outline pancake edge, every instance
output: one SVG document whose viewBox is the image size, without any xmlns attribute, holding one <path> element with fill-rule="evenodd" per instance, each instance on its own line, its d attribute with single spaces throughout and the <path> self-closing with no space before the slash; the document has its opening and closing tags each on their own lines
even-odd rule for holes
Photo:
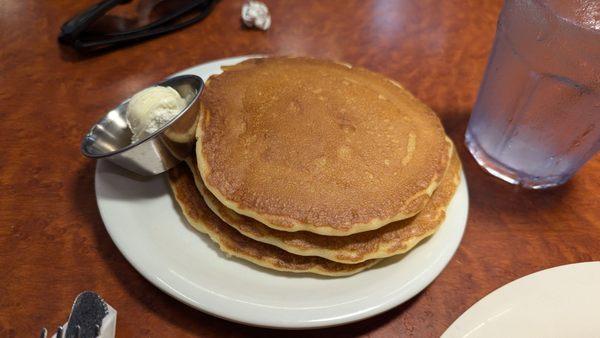
<svg viewBox="0 0 600 338">
<path fill-rule="evenodd" d="M 318 266 L 308 269 L 287 269 L 278 267 L 276 264 L 269 264 L 271 260 L 262 261 L 250 256 L 231 250 L 224 241 L 219 238 L 219 236 L 209 230 L 203 222 L 195 220 L 190 214 L 189 210 L 183 206 L 185 205 L 178 196 L 181 191 L 179 186 L 171 180 L 170 175 L 167 175 L 167 180 L 171 189 L 171 195 L 181 211 L 188 224 L 197 231 L 208 236 L 212 241 L 218 245 L 220 250 L 228 256 L 244 260 L 267 269 L 284 272 L 299 273 L 309 273 L 331 277 L 343 277 L 353 275 L 372 267 L 382 260 L 373 260 L 370 264 L 366 264 L 358 268 L 335 272 L 325 269 L 323 269 Z M 332 261 L 333 263 L 351 265 L 351 264 L 340 263 Z M 193 176 L 193 173 L 189 173 Z"/>
<path fill-rule="evenodd" d="M 228 199 L 216 188 L 207 183 L 207 175 L 210 171 L 208 164 L 204 158 L 197 155 L 202 154 L 202 146 L 200 140 L 202 133 L 201 128 L 198 128 L 197 133 L 199 136 L 196 145 L 196 155 L 198 170 L 207 189 L 224 205 L 237 213 L 254 219 L 274 229 L 287 232 L 306 231 L 327 236 L 345 236 L 367 231 L 375 230 L 393 222 L 403 220 L 414 216 L 422 210 L 428 200 L 439 185 L 443 177 L 435 175 L 427 188 L 409 199 L 404 203 L 407 205 L 419 198 L 427 198 L 421 204 L 419 209 L 411 213 L 399 213 L 390 218 L 376 218 L 369 222 L 365 223 L 356 223 L 352 225 L 350 230 L 346 231 L 340 230 L 333 226 L 323 225 L 317 226 L 294 219 L 276 215 L 264 214 L 260 214 L 252 210 L 243 208 L 237 203 Z M 450 144 L 447 159 L 447 169 L 450 164 L 450 160 L 453 150 L 452 143 L 446 135 L 445 141 Z M 291 226 L 284 226 L 272 220 L 278 220 Z"/>
<path fill-rule="evenodd" d="M 313 249 L 315 248 L 304 249 L 284 245 L 274 237 L 269 236 L 265 237 L 254 236 L 253 234 L 239 230 L 236 226 L 230 224 L 222 214 L 217 206 L 213 203 L 200 186 L 201 177 L 195 174 L 192 169 L 194 165 L 193 161 L 189 159 L 186 160 L 187 165 L 189 166 L 200 194 L 209 208 L 226 223 L 233 227 L 244 235 L 257 241 L 275 246 L 294 254 L 304 256 L 317 256 L 340 263 L 351 264 L 363 262 L 372 259 L 380 259 L 403 254 L 413 249 L 418 243 L 434 234 L 438 230 L 445 220 L 448 207 L 454 196 L 461 181 L 460 174 L 462 170 L 462 165 L 459 156 L 453 151 L 453 157 L 455 156 L 458 163 L 458 167 L 454 173 L 447 172 L 452 169 L 450 164 L 445 174 L 453 174 L 453 186 L 450 198 L 443 207 L 434 211 L 441 216 L 436 221 L 438 223 L 436 227 L 403 243 L 403 247 L 399 250 L 392 250 L 393 245 L 380 245 L 377 250 L 366 255 L 356 259 L 344 257 L 352 257 L 348 255 L 341 255 L 332 250 Z M 207 189 L 208 193 L 212 193 Z"/>
</svg>

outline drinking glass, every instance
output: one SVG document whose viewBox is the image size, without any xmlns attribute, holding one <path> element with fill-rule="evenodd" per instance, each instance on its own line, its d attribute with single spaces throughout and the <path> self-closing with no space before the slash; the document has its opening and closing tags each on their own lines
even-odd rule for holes
<svg viewBox="0 0 600 338">
<path fill-rule="evenodd" d="M 479 164 L 490 173 L 508 182 L 535 189 L 551 187 L 564 183 L 589 159 L 600 149 L 600 0 L 506 0 L 499 17 L 494 45 L 466 133 L 466 145 Z"/>
</svg>

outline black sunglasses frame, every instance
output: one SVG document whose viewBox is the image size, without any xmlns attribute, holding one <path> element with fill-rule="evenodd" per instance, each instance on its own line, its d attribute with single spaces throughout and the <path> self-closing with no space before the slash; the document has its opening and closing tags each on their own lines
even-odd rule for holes
<svg viewBox="0 0 600 338">
<path fill-rule="evenodd" d="M 100 35 L 86 36 L 85 32 L 87 28 L 111 9 L 119 5 L 131 2 L 131 0 L 104 0 L 72 18 L 62 25 L 58 39 L 61 44 L 68 45 L 79 51 L 87 51 L 135 42 L 151 38 L 177 30 L 178 30 L 204 19 L 212 10 L 217 1 L 215 0 L 198 0 L 194 1 L 171 14 L 149 24 L 132 30 L 122 32 L 110 33 Z M 194 16 L 187 20 L 179 23 L 171 24 L 175 19 L 194 11 L 199 12 Z"/>
</svg>

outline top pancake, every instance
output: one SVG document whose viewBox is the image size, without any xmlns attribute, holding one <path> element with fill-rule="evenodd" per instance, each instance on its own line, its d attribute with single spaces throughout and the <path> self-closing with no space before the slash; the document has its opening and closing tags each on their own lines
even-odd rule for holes
<svg viewBox="0 0 600 338">
<path fill-rule="evenodd" d="M 448 165 L 452 149 L 439 120 L 435 114 L 398 84 L 378 74 L 334 62 L 302 58 L 267 58 L 249 60 L 225 69 L 221 75 L 211 77 L 202 98 L 197 147 L 198 168 L 207 187 L 221 203 L 239 213 L 253 218 L 272 228 L 285 231 L 303 230 L 330 236 L 339 236 L 375 229 L 391 222 L 413 216 L 423 208 L 438 185 Z"/>
</svg>

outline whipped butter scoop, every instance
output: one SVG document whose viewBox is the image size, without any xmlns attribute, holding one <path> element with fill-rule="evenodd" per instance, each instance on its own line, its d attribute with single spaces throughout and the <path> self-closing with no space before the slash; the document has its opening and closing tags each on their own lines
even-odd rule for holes
<svg viewBox="0 0 600 338">
<path fill-rule="evenodd" d="M 154 133 L 168 122 L 186 107 L 187 102 L 177 91 L 170 87 L 157 86 L 153 86 L 140 91 L 131 98 L 126 113 L 126 117 L 129 127 L 133 134 L 132 138 L 132 142 L 136 142 L 141 140 Z"/>
</svg>

